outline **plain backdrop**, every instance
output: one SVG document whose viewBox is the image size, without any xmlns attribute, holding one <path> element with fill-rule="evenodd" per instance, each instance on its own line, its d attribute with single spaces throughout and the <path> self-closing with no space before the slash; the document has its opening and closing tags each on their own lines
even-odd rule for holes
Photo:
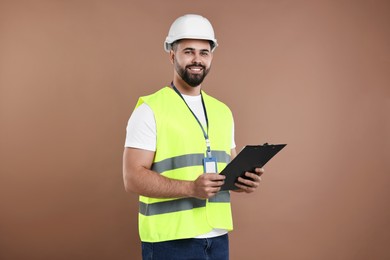
<svg viewBox="0 0 390 260">
<path fill-rule="evenodd" d="M 149 94 L 168 84 L 172 80 L 173 70 L 162 44 L 174 19 L 188 12 L 205 15 L 213 23 L 219 45 L 215 52 L 211 71 L 203 85 L 204 90 L 229 105 L 235 117 L 237 150 L 246 144 L 273 143 L 288 143 L 287 147 L 267 165 L 260 190 L 251 195 L 233 194 L 232 199 L 235 230 L 230 234 L 231 259 L 302 260 L 390 260 L 390 152 L 390 1 L 249 0 L 231 1 L 180 1 L 120 0 L 38 1 L 0 0 L 0 260 L 99 259 L 120 260 L 141 258 L 137 224 L 138 195 L 125 193 L 122 178 L 122 157 L 126 124 L 139 96 Z"/>
</svg>

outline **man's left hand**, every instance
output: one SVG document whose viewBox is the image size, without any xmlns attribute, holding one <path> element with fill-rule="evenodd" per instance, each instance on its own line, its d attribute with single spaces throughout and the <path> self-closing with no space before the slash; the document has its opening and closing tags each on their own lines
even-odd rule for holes
<svg viewBox="0 0 390 260">
<path fill-rule="evenodd" d="M 234 184 L 239 188 L 238 192 L 242 192 L 251 193 L 255 191 L 259 186 L 262 179 L 261 180 L 261 176 L 264 172 L 264 168 L 255 168 L 255 172 L 245 172 L 245 177 L 246 175 L 247 179 L 245 178 L 239 177 L 237 182 Z"/>
</svg>

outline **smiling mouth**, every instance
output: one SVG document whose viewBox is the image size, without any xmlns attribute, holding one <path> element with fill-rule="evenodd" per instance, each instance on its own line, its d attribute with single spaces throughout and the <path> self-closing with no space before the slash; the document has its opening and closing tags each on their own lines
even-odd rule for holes
<svg viewBox="0 0 390 260">
<path fill-rule="evenodd" d="M 203 67 L 195 66 L 190 66 L 186 68 L 192 72 L 197 73 L 198 73 L 202 72 L 204 68 Z"/>
</svg>

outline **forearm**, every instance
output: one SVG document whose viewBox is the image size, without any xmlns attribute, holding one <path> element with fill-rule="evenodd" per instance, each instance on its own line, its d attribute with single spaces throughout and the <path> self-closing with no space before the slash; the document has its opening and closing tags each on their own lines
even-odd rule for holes
<svg viewBox="0 0 390 260">
<path fill-rule="evenodd" d="M 135 193 L 144 196 L 158 198 L 169 198 L 188 197 L 192 197 L 193 186 L 193 182 L 189 181 L 177 180 L 168 178 L 146 168 L 142 167 L 138 167 L 137 169 L 125 169 L 124 181 L 125 185 L 126 191 Z"/>
<path fill-rule="evenodd" d="M 211 173 L 206 173 L 199 175 L 197 179 L 193 181 L 183 180 L 179 180 L 168 178 L 154 171 L 150 170 L 153 162 L 154 152 L 135 148 L 126 148 L 124 152 L 123 163 L 123 173 L 124 183 L 126 191 L 135 193 L 144 196 L 156 198 L 173 198 L 192 197 L 204 199 L 210 198 L 220 191 L 220 187 L 224 182 L 225 177 L 222 175 Z"/>
</svg>

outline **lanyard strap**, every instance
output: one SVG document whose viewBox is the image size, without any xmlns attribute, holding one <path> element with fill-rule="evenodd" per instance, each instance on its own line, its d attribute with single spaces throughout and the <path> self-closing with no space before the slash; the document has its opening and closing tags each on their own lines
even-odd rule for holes
<svg viewBox="0 0 390 260">
<path fill-rule="evenodd" d="M 186 105 L 198 123 L 203 133 L 206 143 L 207 151 L 206 149 L 207 155 L 210 159 L 211 157 L 211 150 L 210 143 L 208 135 L 208 120 L 206 108 L 202 94 L 202 91 L 201 93 L 201 97 L 202 105 L 205 116 L 206 122 L 207 130 L 206 132 L 198 118 L 195 114 L 191 109 L 187 103 L 182 95 L 172 82 L 171 81 L 171 85 L 175 92 L 179 95 Z"/>
</svg>

